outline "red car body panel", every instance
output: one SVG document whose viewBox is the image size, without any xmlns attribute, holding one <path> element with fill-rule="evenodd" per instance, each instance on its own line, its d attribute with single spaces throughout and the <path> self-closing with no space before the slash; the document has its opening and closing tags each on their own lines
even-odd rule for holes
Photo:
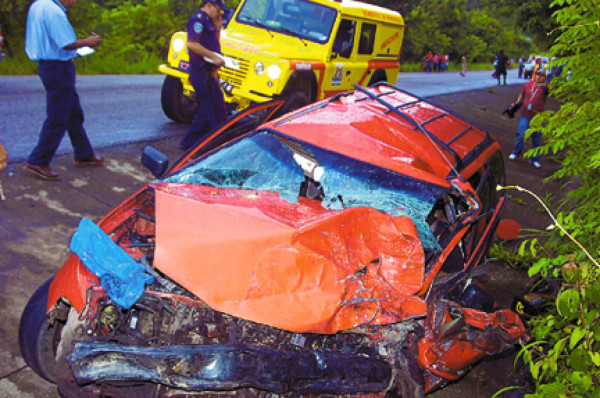
<svg viewBox="0 0 600 398">
<path fill-rule="evenodd" d="M 295 332 L 334 333 L 366 324 L 387 324 L 425 315 L 426 307 L 424 300 L 414 295 L 422 288 L 424 273 L 424 255 L 416 229 L 410 218 L 403 216 L 394 217 L 370 208 L 360 207 L 337 211 L 324 209 L 319 202 L 309 199 L 293 204 L 279 198 L 276 193 L 226 189 L 180 184 L 156 184 L 156 214 L 157 220 L 155 266 L 215 309 L 242 318 Z"/>
</svg>

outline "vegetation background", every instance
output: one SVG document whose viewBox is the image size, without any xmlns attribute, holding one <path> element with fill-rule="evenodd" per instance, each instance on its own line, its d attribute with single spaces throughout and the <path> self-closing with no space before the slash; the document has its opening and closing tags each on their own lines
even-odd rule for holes
<svg viewBox="0 0 600 398">
<path fill-rule="evenodd" d="M 489 0 L 364 0 L 363 1 L 399 11 L 404 16 L 406 27 L 401 59 L 405 71 L 419 69 L 420 59 L 429 51 L 450 54 L 451 67 L 458 64 L 463 54 L 468 54 L 470 68 L 475 69 L 477 62 L 490 69 L 492 61 L 498 50 L 503 49 L 508 56 L 514 58 L 547 48 L 550 42 L 544 34 L 535 35 L 539 26 L 549 30 L 550 13 L 549 0 L 509 0 L 505 2 Z M 69 11 L 69 18 L 79 36 L 86 36 L 92 31 L 101 35 L 105 39 L 95 55 L 78 61 L 78 73 L 157 73 L 157 67 L 166 57 L 170 37 L 175 31 L 184 29 L 188 19 L 201 5 L 201 0 L 79 0 Z M 6 58 L 0 65 L 0 74 L 36 74 L 36 64 L 28 60 L 23 49 L 27 10 L 33 0 L 0 0 L 0 23 L 4 31 Z M 239 0 L 225 0 L 228 7 L 237 7 Z"/>
<path fill-rule="evenodd" d="M 561 288 L 546 310 L 529 324 L 533 341 L 523 349 L 522 356 L 530 369 L 536 388 L 526 397 L 600 397 L 600 183 L 600 55 L 600 0 L 435 0 L 366 0 L 371 3 L 400 11 L 405 18 L 406 30 L 401 59 L 403 64 L 419 64 L 422 56 L 430 50 L 449 54 L 455 64 L 463 53 L 469 54 L 470 61 L 489 65 L 499 48 L 513 58 L 543 50 L 556 57 L 550 67 L 562 66 L 571 73 L 552 80 L 550 93 L 562 102 L 560 111 L 542 113 L 534 118 L 531 131 L 543 130 L 544 144 L 539 150 L 547 161 L 553 158 L 562 167 L 548 178 L 564 183 L 564 197 L 540 199 L 540 208 L 548 206 L 556 211 L 548 230 L 535 232 L 536 236 L 523 242 L 517 253 L 495 252 L 528 269 L 530 275 L 542 279 L 554 278 Z M 172 33 L 183 28 L 188 18 L 200 6 L 196 0 L 79 0 L 69 12 L 69 17 L 80 36 L 95 31 L 105 38 L 96 55 L 79 60 L 78 71 L 91 73 L 154 73 L 166 54 L 168 41 Z M 7 58 L 0 63 L 0 73 L 36 74 L 35 64 L 26 59 L 23 48 L 26 13 L 32 0 L 0 0 L 0 20 L 5 36 Z M 239 0 L 227 0 L 228 6 L 235 7 Z"/>
</svg>

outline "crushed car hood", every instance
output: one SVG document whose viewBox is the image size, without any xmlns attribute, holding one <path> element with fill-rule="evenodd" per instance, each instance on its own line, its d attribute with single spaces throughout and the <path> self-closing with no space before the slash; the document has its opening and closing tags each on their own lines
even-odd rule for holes
<svg viewBox="0 0 600 398">
<path fill-rule="evenodd" d="M 362 207 L 339 210 L 327 210 L 317 201 L 300 198 L 295 205 L 284 200 L 275 192 L 228 189 L 186 184 L 155 183 L 156 201 L 156 232 L 155 267 L 194 294 L 214 309 L 241 318 L 295 332 L 333 333 L 366 324 L 386 324 L 426 315 L 426 303 L 415 294 L 422 288 L 424 276 L 424 253 L 414 224 L 407 216 L 394 217 L 371 208 Z"/>
</svg>

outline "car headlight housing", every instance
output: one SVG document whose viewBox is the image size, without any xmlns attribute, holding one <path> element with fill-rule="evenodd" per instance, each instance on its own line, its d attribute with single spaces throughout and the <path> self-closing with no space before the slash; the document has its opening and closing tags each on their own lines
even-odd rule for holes
<svg viewBox="0 0 600 398">
<path fill-rule="evenodd" d="M 276 80 L 281 76 L 281 72 L 282 72 L 279 66 L 275 65 L 271 65 L 267 68 L 266 73 L 267 71 L 267 76 L 272 80 Z"/>
<path fill-rule="evenodd" d="M 184 48 L 184 42 L 182 39 L 178 38 L 177 38 L 173 40 L 172 46 L 173 50 L 177 53 L 181 52 Z"/>
<path fill-rule="evenodd" d="M 264 73 L 265 69 L 265 67 L 263 63 L 259 61 L 257 61 L 254 66 L 255 73 L 258 75 L 262 75 Z"/>
</svg>

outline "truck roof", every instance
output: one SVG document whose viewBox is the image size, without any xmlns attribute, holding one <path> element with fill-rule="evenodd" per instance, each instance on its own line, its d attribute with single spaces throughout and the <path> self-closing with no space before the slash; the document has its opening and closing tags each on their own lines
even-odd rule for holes
<svg viewBox="0 0 600 398">
<path fill-rule="evenodd" d="M 346 15 L 373 20 L 386 23 L 404 25 L 404 21 L 400 13 L 386 8 L 353 0 L 320 0 L 319 3 L 330 5 L 339 9 L 343 15 Z"/>
</svg>

